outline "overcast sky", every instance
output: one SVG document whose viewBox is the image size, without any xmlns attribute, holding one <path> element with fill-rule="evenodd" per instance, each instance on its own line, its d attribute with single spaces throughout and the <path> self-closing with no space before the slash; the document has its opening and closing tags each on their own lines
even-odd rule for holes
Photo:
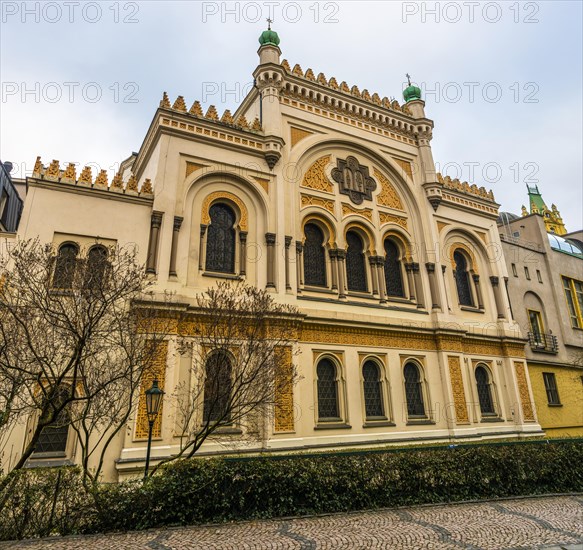
<svg viewBox="0 0 583 550">
<path fill-rule="evenodd" d="M 257 61 L 258 38 L 270 14 L 281 39 L 282 57 L 318 72 L 401 101 L 407 71 L 423 91 L 427 116 L 435 121 L 432 145 L 435 160 L 443 173 L 493 189 L 501 209 L 518 213 L 526 200 L 525 184 L 538 185 L 548 205 L 556 203 L 570 232 L 583 227 L 582 1 L 418 2 L 211 2 L 177 1 L 26 2 L 1 0 L 0 73 L 2 92 L 0 107 L 0 159 L 13 162 L 16 177 L 31 172 L 37 154 L 46 165 L 54 158 L 64 162 L 91 163 L 110 170 L 139 147 L 165 89 L 172 100 L 183 94 L 189 106 L 197 98 L 205 108 L 214 103 L 221 114 L 226 107 L 233 111 L 248 90 Z"/>
</svg>

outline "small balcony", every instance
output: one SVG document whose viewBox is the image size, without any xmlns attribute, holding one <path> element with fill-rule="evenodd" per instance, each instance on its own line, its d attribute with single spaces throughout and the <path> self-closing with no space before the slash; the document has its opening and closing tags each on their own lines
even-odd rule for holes
<svg viewBox="0 0 583 550">
<path fill-rule="evenodd" d="M 551 334 L 545 333 L 540 333 L 528 332 L 528 338 L 529 344 L 532 350 L 538 352 L 551 353 L 555 354 L 558 353 L 558 341 L 556 336 Z"/>
</svg>

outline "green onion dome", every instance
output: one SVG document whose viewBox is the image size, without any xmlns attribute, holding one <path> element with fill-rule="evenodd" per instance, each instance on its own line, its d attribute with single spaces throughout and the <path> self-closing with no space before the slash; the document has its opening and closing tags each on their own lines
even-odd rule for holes
<svg viewBox="0 0 583 550">
<path fill-rule="evenodd" d="M 278 46 L 280 42 L 280 39 L 276 31 L 269 29 L 263 32 L 259 38 L 259 42 L 261 46 L 270 45 Z"/>
<path fill-rule="evenodd" d="M 421 98 L 421 90 L 418 86 L 409 85 L 403 92 L 403 96 L 406 102 L 412 101 L 415 100 L 420 100 Z"/>
</svg>

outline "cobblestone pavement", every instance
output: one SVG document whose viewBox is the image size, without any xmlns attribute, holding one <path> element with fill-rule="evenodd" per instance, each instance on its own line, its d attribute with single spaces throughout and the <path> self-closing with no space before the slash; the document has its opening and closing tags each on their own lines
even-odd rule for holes
<svg viewBox="0 0 583 550">
<path fill-rule="evenodd" d="M 196 549 L 221 550 L 296 549 L 300 550 L 323 549 L 367 549 L 374 548 L 397 549 L 508 549 L 583 550 L 583 496 L 559 496 L 495 501 L 452 505 L 424 506 L 294 519 L 245 522 L 212 526 L 172 528 L 119 534 L 56 538 L 16 543 L 0 543 L 0 549 L 97 550 L 161 550 Z"/>
</svg>

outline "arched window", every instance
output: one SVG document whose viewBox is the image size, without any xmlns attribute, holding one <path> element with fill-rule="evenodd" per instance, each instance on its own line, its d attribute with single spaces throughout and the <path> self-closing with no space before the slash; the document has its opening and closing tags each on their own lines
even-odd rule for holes
<svg viewBox="0 0 583 550">
<path fill-rule="evenodd" d="M 317 370 L 317 385 L 318 415 L 320 420 L 338 420 L 340 416 L 339 414 L 338 395 L 338 389 L 336 377 L 336 367 L 330 359 L 323 359 L 318 363 Z"/>
<path fill-rule="evenodd" d="M 206 251 L 206 263 L 205 267 L 207 271 L 223 273 L 234 273 L 235 269 L 235 257 L 236 235 L 234 227 L 236 219 L 235 213 L 230 207 L 222 203 L 218 203 L 211 206 L 209 210 L 210 224 L 208 228 Z"/>
<path fill-rule="evenodd" d="M 470 286 L 470 283 L 467 260 L 463 253 L 457 250 L 454 253 L 455 270 L 454 274 L 459 301 L 460 305 L 469 306 L 474 306 L 474 303 Z"/>
<path fill-rule="evenodd" d="M 227 353 L 223 351 L 219 351 L 210 355 L 207 360 L 205 366 L 205 382 L 204 395 L 203 418 L 203 422 L 228 421 L 230 416 L 230 406 L 232 386 L 232 367 L 230 359 Z"/>
<path fill-rule="evenodd" d="M 364 363 L 363 370 L 363 384 L 365 407 L 365 413 L 367 419 L 381 418 L 385 417 L 384 407 L 382 395 L 382 386 L 380 374 L 380 369 L 377 363 L 369 360 Z"/>
<path fill-rule="evenodd" d="M 53 287 L 61 289 L 71 289 L 73 285 L 77 260 L 77 257 L 79 250 L 77 246 L 70 243 L 66 243 L 59 248 L 55 266 L 53 281 Z"/>
<path fill-rule="evenodd" d="M 324 244 L 324 235 L 322 231 L 316 224 L 308 223 L 304 229 L 305 240 L 304 245 L 304 279 L 305 285 L 327 287 L 326 276 L 326 260 Z"/>
<path fill-rule="evenodd" d="M 85 288 L 93 290 L 102 288 L 106 274 L 106 270 L 108 266 L 107 256 L 108 257 L 106 248 L 102 246 L 94 246 L 88 251 L 85 274 Z"/>
<path fill-rule="evenodd" d="M 403 297 L 404 295 L 399 248 L 392 239 L 386 239 L 384 243 L 385 253 L 384 271 L 385 275 L 387 294 L 389 296 Z"/>
<path fill-rule="evenodd" d="M 415 363 L 407 363 L 404 368 L 405 390 L 407 405 L 407 412 L 410 417 L 421 416 L 425 417 L 425 410 L 423 397 L 422 384 L 419 368 Z"/>
<path fill-rule="evenodd" d="M 35 446 L 34 453 L 65 453 L 66 449 L 69 431 L 69 427 L 71 423 L 71 417 L 68 406 L 65 406 L 58 414 L 55 420 L 43 428 Z M 56 390 L 57 394 L 51 401 L 55 408 L 60 408 L 67 398 L 70 391 L 70 386 L 62 386 Z"/>
<path fill-rule="evenodd" d="M 346 233 L 347 250 L 346 261 L 348 290 L 364 292 L 368 291 L 364 246 L 362 238 L 355 231 L 350 231 Z"/>
<path fill-rule="evenodd" d="M 486 368 L 482 366 L 478 366 L 475 371 L 475 375 L 480 408 L 482 415 L 491 415 L 495 414 L 494 406 L 493 402 L 491 389 L 490 376 Z"/>
</svg>

